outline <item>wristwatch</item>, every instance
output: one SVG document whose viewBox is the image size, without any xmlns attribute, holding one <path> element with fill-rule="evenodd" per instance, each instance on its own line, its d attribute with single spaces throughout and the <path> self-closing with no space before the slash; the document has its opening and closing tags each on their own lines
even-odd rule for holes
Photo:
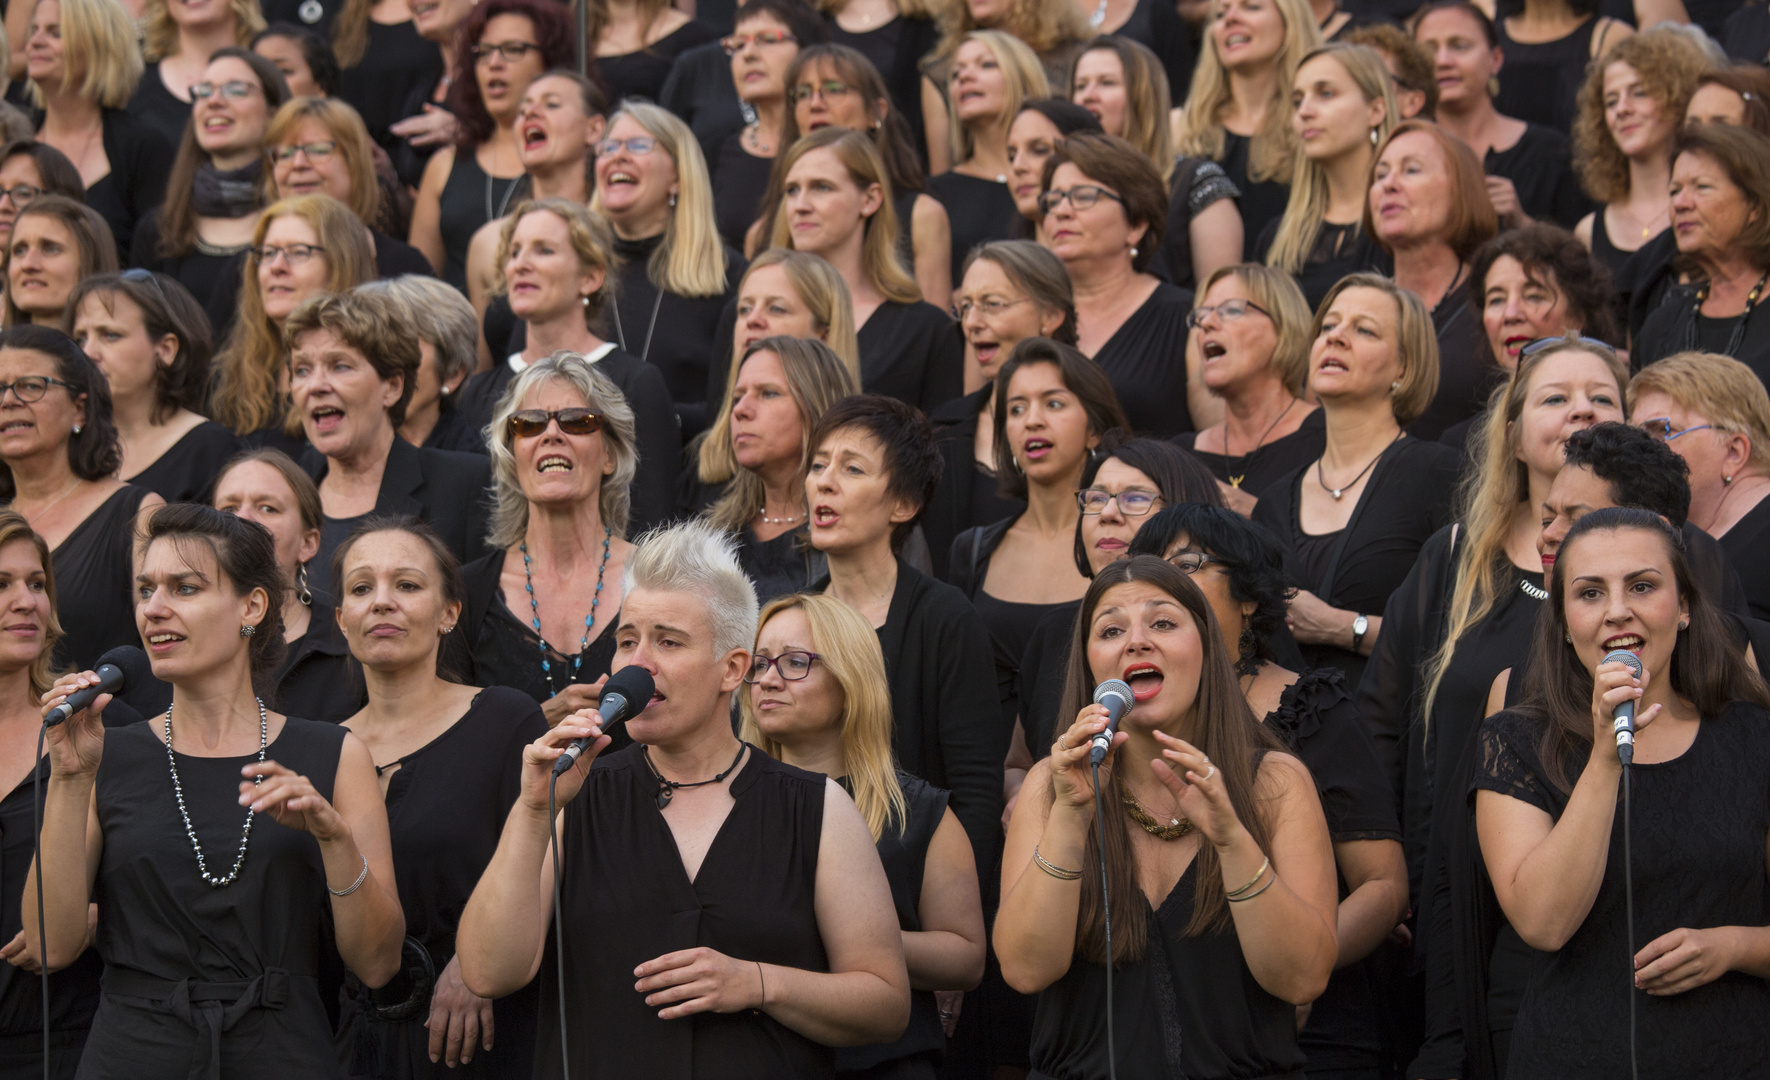
<svg viewBox="0 0 1770 1080">
<path fill-rule="evenodd" d="M 1353 640 L 1353 652 L 1360 651 L 1362 641 L 1369 628 L 1369 620 L 1365 614 L 1357 614 L 1352 622 Z"/>
</svg>

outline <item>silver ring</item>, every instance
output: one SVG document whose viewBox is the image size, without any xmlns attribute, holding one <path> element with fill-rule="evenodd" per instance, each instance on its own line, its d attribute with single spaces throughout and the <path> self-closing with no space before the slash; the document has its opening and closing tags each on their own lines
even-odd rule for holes
<svg viewBox="0 0 1770 1080">
<path fill-rule="evenodd" d="M 1209 770 L 1199 779 L 1204 780 L 1209 780 L 1215 775 L 1215 768 L 1214 764 L 1210 764 Z M 1208 759 L 1207 760 L 1207 764 L 1209 764 Z"/>
</svg>

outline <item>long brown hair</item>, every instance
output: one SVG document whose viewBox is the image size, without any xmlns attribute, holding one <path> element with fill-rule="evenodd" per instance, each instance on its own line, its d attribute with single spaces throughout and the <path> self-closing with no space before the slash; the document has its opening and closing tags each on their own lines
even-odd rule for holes
<svg viewBox="0 0 1770 1080">
<path fill-rule="evenodd" d="M 209 163 L 209 155 L 197 143 L 195 133 L 197 120 L 194 115 L 186 123 L 168 176 L 159 224 L 160 237 L 156 255 L 163 259 L 180 258 L 197 250 L 197 217 L 191 204 L 195 179 L 202 166 Z M 286 80 L 274 64 L 246 48 L 229 46 L 216 50 L 208 63 L 225 58 L 237 59 L 252 69 L 266 100 L 267 123 L 290 97 Z"/>
<path fill-rule="evenodd" d="M 1261 849 L 1270 850 L 1272 830 L 1258 786 L 1258 770 L 1265 753 L 1283 748 L 1249 708 L 1232 667 L 1234 658 L 1224 643 L 1208 602 L 1186 574 L 1160 557 L 1141 555 L 1111 563 L 1095 577 L 1082 601 L 1074 629 L 1058 716 L 1073 716 L 1093 701 L 1095 682 L 1086 653 L 1095 612 L 1110 589 L 1127 583 L 1148 583 L 1168 594 L 1191 614 L 1201 640 L 1202 662 L 1193 720 L 1186 738 L 1218 766 L 1235 812 Z M 1123 898 L 1142 896 L 1126 815 L 1118 810 L 1125 789 L 1121 770 L 1113 768 L 1107 775 L 1105 834 L 1105 872 L 1112 895 Z M 1216 852 L 1208 842 L 1201 842 L 1195 862 L 1196 888 L 1193 915 L 1184 932 L 1191 937 L 1224 930 L 1232 925 Z M 1083 874 L 1076 952 L 1091 963 L 1106 963 L 1101 877 L 1091 870 Z M 1123 919 L 1112 948 L 1116 966 L 1140 960 L 1149 944 L 1144 919 Z M 1091 829 L 1086 842 L 1084 864 L 1098 867 L 1101 854 L 1096 831 Z"/>
</svg>

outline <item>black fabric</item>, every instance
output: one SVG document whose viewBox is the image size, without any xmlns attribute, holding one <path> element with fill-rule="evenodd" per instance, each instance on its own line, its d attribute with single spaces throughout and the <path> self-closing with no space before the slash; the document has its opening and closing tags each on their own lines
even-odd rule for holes
<svg viewBox="0 0 1770 1080">
<path fill-rule="evenodd" d="M 1459 462 L 1454 451 L 1437 443 L 1404 436 L 1385 450 L 1372 470 L 1345 529 L 1345 543 L 1329 593 L 1323 596 L 1321 581 L 1301 571 L 1299 552 L 1305 538 L 1297 523 L 1302 483 L 1317 482 L 1313 465 L 1299 469 L 1269 488 L 1256 506 L 1252 519 L 1270 530 L 1284 548 L 1287 574 L 1294 586 L 1310 590 L 1329 605 L 1366 614 L 1381 613 L 1388 598 L 1402 582 L 1426 540 L 1450 518 Z M 1334 667 L 1344 672 L 1349 685 L 1356 685 L 1366 666 L 1365 656 L 1331 647 L 1303 645 L 1303 658 L 1312 667 Z"/>
<path fill-rule="evenodd" d="M 478 163 L 475 148 L 457 147 L 454 161 L 439 197 L 439 229 L 445 252 L 442 279 L 466 293 L 466 259 L 473 235 L 487 222 L 503 216 L 524 197 L 526 174 L 511 178 L 489 176 Z"/>
<path fill-rule="evenodd" d="M 160 61 L 148 62 L 132 96 L 124 109 L 129 118 L 129 125 L 142 130 L 155 142 L 170 149 L 162 168 L 169 173 L 172 153 L 179 145 L 192 113 L 192 104 L 177 97 L 167 88 L 162 78 Z"/>
<path fill-rule="evenodd" d="M 1206 158 L 1184 157 L 1176 160 L 1171 183 L 1171 195 L 1159 258 L 1166 270 L 1167 280 L 1181 288 L 1194 289 L 1196 285 L 1191 249 L 1190 226 L 1193 218 L 1210 205 L 1225 198 L 1238 198 L 1240 193 L 1219 164 Z"/>
<path fill-rule="evenodd" d="M 135 122 L 124 110 L 101 109 L 101 140 L 110 168 L 109 172 L 87 188 L 84 195 L 85 204 L 100 214 L 109 226 L 119 255 L 127 259 L 131 251 L 136 223 L 163 200 L 166 180 L 177 143 L 162 142 L 156 127 Z"/>
<path fill-rule="evenodd" d="M 333 24 L 343 5 L 339 0 L 314 0 L 314 6 L 318 8 L 317 17 L 310 19 L 303 14 L 303 9 L 314 10 L 301 0 L 266 0 L 260 5 L 267 23 L 281 22 L 310 28 L 329 40 Z"/>
<path fill-rule="evenodd" d="M 694 133 L 710 171 L 727 137 L 740 132 L 745 123 L 731 74 L 730 59 L 719 42 L 715 41 L 688 49 L 677 57 L 660 92 L 659 103 L 686 122 Z M 725 17 L 726 29 L 720 30 L 720 21 L 709 11 L 698 11 L 696 16 L 721 33 L 729 32 L 729 9 Z M 736 246 L 742 251 L 741 239 Z"/>
<path fill-rule="evenodd" d="M 455 404 L 456 399 L 451 397 L 422 445 L 426 448 L 483 454 L 488 454 L 489 450 L 481 428 L 473 426 L 475 418 L 470 416 Z"/>
<path fill-rule="evenodd" d="M 1750 3 L 1741 7 L 1725 20 L 1720 38 L 1721 43 L 1730 58 L 1746 63 L 1763 64 L 1770 58 L 1770 6 L 1763 3 Z"/>
<path fill-rule="evenodd" d="M 598 758 L 580 794 L 563 810 L 561 887 L 566 925 L 620 927 L 619 934 L 566 934 L 564 958 L 554 952 L 550 933 L 540 973 L 541 1001 L 535 1076 L 557 1076 L 561 1068 L 556 972 L 563 966 L 572 1076 L 586 1080 L 617 1080 L 647 1075 L 719 1080 L 765 1076 L 827 1078 L 834 1075 L 834 1053 L 753 1009 L 665 1021 L 632 990 L 634 967 L 672 951 L 703 946 L 738 959 L 825 972 L 829 966 L 813 910 L 827 779 L 775 761 L 753 748 L 728 789 L 735 802 L 692 881 L 685 874 L 672 833 L 656 805 L 656 780 L 637 746 Z"/>
<path fill-rule="evenodd" d="M 155 460 L 125 481 L 160 495 L 168 502 L 207 502 L 217 473 L 241 448 L 241 441 L 230 429 L 212 421 L 205 421 L 190 430 Z"/>
<path fill-rule="evenodd" d="M 724 243 L 740 251 L 744 249 L 748 231 L 761 215 L 774 159 L 752 155 L 743 146 L 742 129 L 724 139 L 715 157 L 709 160 L 714 190 L 714 204 L 716 225 Z"/>
<path fill-rule="evenodd" d="M 1495 25 L 1505 62 L 1493 106 L 1502 114 L 1570 134 L 1577 113 L 1576 98 L 1591 56 L 1592 36 L 1599 20 L 1593 15 L 1565 37 L 1548 42 L 1532 44 L 1516 42 L 1508 34 L 1504 19 L 1497 20 Z"/>
<path fill-rule="evenodd" d="M 1028 749 L 1035 761 L 1048 757 L 1059 730 L 1058 713 L 1076 619 L 1080 610 L 1080 600 L 1055 607 L 1040 618 L 1030 634 L 1020 665 L 1016 690 L 1021 709 L 1021 724 Z"/>
<path fill-rule="evenodd" d="M 1616 244 L 1609 233 L 1606 220 L 1605 207 L 1597 206 L 1593 213 L 1592 239 L 1591 250 L 1593 256 L 1610 271 L 1614 281 L 1625 274 L 1626 266 L 1630 259 L 1640 248 L 1625 250 Z M 1654 237 L 1643 239 L 1641 246 L 1645 247 Z M 1670 230 L 1662 229 L 1655 237 Z"/>
<path fill-rule="evenodd" d="M 956 287 L 963 277 L 963 264 L 970 251 L 980 244 L 1019 237 L 1023 219 L 1006 183 L 950 171 L 927 179 L 927 193 L 942 203 L 947 211 L 951 238 L 952 280 Z"/>
<path fill-rule="evenodd" d="M 397 892 L 405 915 L 406 935 L 424 945 L 439 975 L 456 953 L 456 932 L 467 901 L 494 854 L 507 817 L 520 792 L 523 749 L 549 729 L 537 704 L 518 691 L 496 687 L 482 690 L 459 719 L 435 739 L 402 758 L 388 779 L 385 797 Z M 404 1022 L 376 1021 L 368 1007 L 375 999 L 392 1005 L 407 999 L 409 980 L 398 977 L 380 992 L 370 993 L 353 984 L 338 1042 L 359 1064 L 373 1062 L 372 1076 L 408 1078 L 474 1077 L 483 1078 L 528 1076 L 532 1061 L 539 990 L 535 983 L 493 1002 L 493 1048 L 474 1047 L 472 1061 L 453 1067 L 429 1060 L 428 1008 Z M 391 762 L 376 763 L 385 771 Z"/>
<path fill-rule="evenodd" d="M 406 275 L 436 277 L 435 271 L 425 256 L 416 248 L 402 240 L 371 228 L 371 237 L 375 253 L 377 276 L 384 281 Z"/>
<path fill-rule="evenodd" d="M 161 209 L 157 206 L 136 222 L 128 264 L 168 275 L 184 286 L 204 309 L 209 318 L 217 343 L 225 340 L 237 314 L 236 300 L 246 259 L 246 244 L 237 249 L 205 249 L 201 247 L 181 256 L 166 257 L 159 255 Z"/>
<path fill-rule="evenodd" d="M 1176 102 L 1183 101 L 1189 88 L 1195 60 L 1195 46 L 1186 26 L 1174 5 L 1156 0 L 1139 0 L 1124 25 L 1111 32 L 1114 36 L 1135 41 L 1149 48 L 1160 61 L 1168 80 L 1171 98 Z M 1051 87 L 1058 96 L 1069 97 L 1067 85 Z"/>
<path fill-rule="evenodd" d="M 1740 316 L 1713 318 L 1699 315 L 1696 300 L 1698 284 L 1671 286 L 1664 302 L 1648 316 L 1630 356 L 1631 367 L 1637 370 L 1660 359 L 1691 348 L 1730 355 L 1749 366 L 1763 382 L 1770 383 L 1770 310 L 1770 304 L 1761 303 L 1746 316 L 1745 332 L 1739 346 L 1730 352 L 1727 348 Z M 1694 324 L 1696 338 L 1693 344 L 1688 340 Z"/>
<path fill-rule="evenodd" d="M 899 15 L 880 27 L 853 34 L 838 26 L 835 17 L 825 14 L 831 42 L 851 46 L 869 57 L 885 80 L 892 107 L 909 125 L 912 144 L 926 171 L 926 138 L 921 93 L 922 77 L 919 61 L 937 47 L 940 38 L 939 27 L 933 19 Z"/>
<path fill-rule="evenodd" d="M 805 590 L 814 581 L 827 574 L 827 558 L 810 544 L 808 531 L 801 526 L 767 541 L 760 540 L 752 529 L 745 528 L 737 539 L 739 563 L 755 585 L 759 602 L 765 604 L 778 597 Z"/>
<path fill-rule="evenodd" d="M 928 848 L 947 811 L 948 793 L 900 770 L 897 775 L 905 801 L 905 815 L 896 832 L 889 828 L 876 844 L 891 891 L 894 907 L 902 932 L 922 931 L 920 907 Z M 925 1061 L 944 1052 L 945 1040 L 933 991 L 913 990 L 911 996 L 911 1016 L 904 1035 L 893 1042 L 836 1050 L 837 1076 L 852 1080 L 854 1074 L 906 1059 Z M 846 778 L 840 778 L 845 788 L 852 792 Z"/>
<path fill-rule="evenodd" d="M 993 553 L 1019 518 L 1017 514 L 991 524 L 966 530 L 955 539 L 949 561 L 949 579 L 972 603 L 990 634 L 1004 724 L 1011 728 L 1021 712 L 1017 689 L 1021 676 L 1020 666 L 1031 640 L 1034 629 L 1050 611 L 1070 606 L 1071 602 L 1041 604 L 1006 601 L 985 592 L 984 587 Z"/>
<path fill-rule="evenodd" d="M 658 99 L 677 57 L 690 48 L 716 41 L 720 35 L 702 21 L 691 19 L 679 28 L 640 50 L 622 55 L 596 56 L 593 61 L 594 69 L 603 82 L 611 109 L 625 99 L 639 97 L 651 102 Z"/>
<path fill-rule="evenodd" d="M 1525 992 L 1511 1041 L 1509 1080 L 1591 1075 L 1622 1076 L 1630 1071 L 1628 1029 L 1631 999 L 1639 1014 L 1639 1067 L 1642 1075 L 1770 1076 L 1770 982 L 1735 971 L 1693 990 L 1665 998 L 1632 991 L 1629 980 L 1622 821 L 1613 822 L 1601 884 L 1589 912 L 1562 949 L 1551 955 Z M 1770 895 L 1765 872 L 1765 835 L 1770 826 L 1770 791 L 1761 767 L 1770 752 L 1770 711 L 1738 701 L 1714 717 L 1703 717 L 1691 748 L 1668 762 L 1632 765 L 1632 803 L 1617 806 L 1632 821 L 1634 929 L 1636 949 L 1678 927 L 1761 926 L 1770 920 Z M 1485 721 L 1480 732 L 1481 759 L 1472 788 L 1508 795 L 1560 819 L 1570 795 L 1553 786 L 1537 753 L 1541 722 L 1507 711 Z M 1567 762 L 1570 784 L 1584 769 L 1589 745 Z"/>
<path fill-rule="evenodd" d="M 700 298 L 660 291 L 648 274 L 648 261 L 663 240 L 661 235 L 637 241 L 616 240 L 615 249 L 621 260 L 614 303 L 605 311 L 606 339 L 615 341 L 621 349 L 657 367 L 665 377 L 685 439 L 693 436 L 711 424 L 707 394 L 709 344 L 717 335 L 722 312 L 734 300 L 747 263 L 734 247 L 724 250 L 726 283 L 724 292 Z"/>
<path fill-rule="evenodd" d="M 1739 573 L 1750 615 L 1762 620 L 1770 618 L 1770 559 L 1765 559 L 1765 553 L 1770 550 L 1770 499 L 1761 498 L 1744 516 L 1717 539 L 1732 566 Z"/>
<path fill-rule="evenodd" d="M 309 834 L 282 826 L 266 813 L 254 816 L 247 856 L 234 883 L 218 889 L 203 882 L 169 781 L 166 748 L 148 722 L 107 730 L 95 791 L 95 810 L 104 843 L 92 896 L 98 907 L 97 948 L 106 965 L 103 993 L 81 1066 L 81 1077 L 125 1076 L 156 1080 L 248 1075 L 297 1079 L 341 1076 L 331 1050 L 331 1029 L 316 977 L 334 945 L 327 937 L 326 876 L 318 842 Z M 237 801 L 241 767 L 258 757 L 193 757 L 179 753 L 176 763 L 189 817 L 213 875 L 229 873 L 247 814 Z M 321 797 L 331 799 L 345 731 L 337 726 L 288 717 L 266 756 L 306 777 Z M 211 1058 L 208 1031 L 220 1027 L 218 1060 Z M 227 994 L 205 1007 L 203 999 Z"/>
<path fill-rule="evenodd" d="M 1678 255 L 1675 233 L 1669 229 L 1659 233 L 1626 259 L 1621 270 L 1613 278 L 1613 287 L 1617 295 L 1617 308 L 1625 313 L 1625 342 L 1638 340 L 1649 315 L 1663 303 L 1669 292 L 1678 282 L 1679 273 L 1674 265 Z"/>
<path fill-rule="evenodd" d="M 942 477 L 920 521 L 931 553 L 933 576 L 949 582 L 948 563 L 953 540 L 966 529 L 991 523 L 1020 513 L 1026 507 L 1023 500 L 1004 498 L 998 494 L 995 473 L 976 461 L 974 443 L 982 409 L 993 391 L 989 385 L 980 390 L 948 402 L 929 413 L 943 462 Z"/>
<path fill-rule="evenodd" d="M 1236 476 L 1241 477 L 1238 487 L 1257 498 L 1263 497 L 1265 491 L 1288 474 L 1315 462 L 1325 452 L 1325 413 L 1316 408 L 1306 416 L 1295 432 L 1265 444 L 1249 454 L 1233 458 L 1199 447 L 1197 432 L 1184 432 L 1170 441 L 1192 453 L 1222 483 L 1233 483 Z"/>
<path fill-rule="evenodd" d="M 422 114 L 444 73 L 444 61 L 438 45 L 421 37 L 411 20 L 385 25 L 371 18 L 367 21 L 368 35 L 363 61 L 340 73 L 339 96 L 358 110 L 372 140 L 387 152 L 402 183 L 417 188 L 428 153 L 413 151 L 409 144 L 391 133 L 391 126 L 404 119 Z"/>
<path fill-rule="evenodd" d="M 1162 282 L 1145 301 L 1098 350 L 1093 358 L 1107 374 L 1135 432 L 1163 439 L 1194 429 L 1186 395 L 1187 379 L 1185 348 L 1188 332 L 1186 320 L 1195 299 L 1190 291 Z"/>
<path fill-rule="evenodd" d="M 367 705 L 367 692 L 362 668 L 351 657 L 347 643 L 337 623 L 336 609 L 316 600 L 310 612 L 307 632 L 289 644 L 285 658 L 273 681 L 276 688 L 275 709 L 288 715 L 298 715 L 321 722 L 342 723 Z"/>
<path fill-rule="evenodd" d="M 54 646 L 54 656 L 59 669 L 88 670 L 108 649 L 125 644 L 140 645 L 134 617 L 132 591 L 134 576 L 132 541 L 134 519 L 149 489 L 124 484 L 77 526 L 51 553 L 51 565 L 57 584 L 57 615 L 65 633 Z"/>
<path fill-rule="evenodd" d="M 1303 292 L 1306 303 L 1311 311 L 1317 310 L 1328 293 L 1341 278 L 1356 272 L 1373 272 L 1388 276 L 1393 273 L 1393 260 L 1387 251 L 1363 230 L 1360 221 L 1342 225 L 1324 221 L 1302 270 L 1292 276 Z M 1282 219 L 1271 220 L 1255 242 L 1253 260 L 1265 265 Z"/>
<path fill-rule="evenodd" d="M 508 356 L 521 350 L 518 340 L 526 341 L 526 322 L 517 318 L 510 306 L 507 295 L 498 295 L 491 298 L 482 317 L 482 334 L 492 357 Z"/>
<path fill-rule="evenodd" d="M 1244 252 L 1249 261 L 1253 260 L 1254 245 L 1269 223 L 1281 219 L 1289 202 L 1289 182 L 1276 179 L 1252 181 L 1248 175 L 1251 139 L 1225 130 L 1224 137 L 1224 150 L 1221 164 L 1230 181 L 1241 193 L 1239 205 L 1244 227 Z"/>
<path fill-rule="evenodd" d="M 1410 434 L 1423 440 L 1437 440 L 1446 429 L 1479 413 L 1485 408 L 1492 390 L 1506 377 L 1506 372 L 1490 359 L 1480 307 L 1472 283 L 1449 292 L 1431 312 L 1439 347 L 1439 380 L 1436 394 L 1424 412 L 1406 428 Z"/>
<path fill-rule="evenodd" d="M 962 394 L 964 342 L 950 315 L 924 301 L 903 304 L 888 300 L 878 306 L 857 331 L 862 385 L 865 391 L 890 396 L 928 411 Z"/>
<path fill-rule="evenodd" d="M 1554 222 L 1571 231 L 1585 215 L 1597 207 L 1585 194 L 1571 165 L 1571 142 L 1564 133 L 1538 124 L 1527 123 L 1525 132 L 1513 146 L 1503 151 L 1490 148 L 1484 160 L 1485 173 L 1513 181 L 1522 211 L 1533 220 Z"/>
</svg>

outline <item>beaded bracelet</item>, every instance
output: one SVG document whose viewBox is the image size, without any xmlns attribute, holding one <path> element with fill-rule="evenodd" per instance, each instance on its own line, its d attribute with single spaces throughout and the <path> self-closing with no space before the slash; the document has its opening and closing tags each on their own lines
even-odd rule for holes
<svg viewBox="0 0 1770 1080">
<path fill-rule="evenodd" d="M 1079 870 L 1069 870 L 1058 867 L 1043 858 L 1035 845 L 1034 858 L 1039 868 L 1051 876 L 1060 880 L 1069 881 L 1079 880 L 1083 873 Z"/>
<path fill-rule="evenodd" d="M 359 889 L 368 875 L 369 869 L 365 854 L 363 857 L 363 865 L 362 870 L 357 879 L 348 887 L 342 890 L 332 889 L 328 883 L 327 887 L 328 892 L 335 896 L 341 897 L 350 895 Z"/>
</svg>

